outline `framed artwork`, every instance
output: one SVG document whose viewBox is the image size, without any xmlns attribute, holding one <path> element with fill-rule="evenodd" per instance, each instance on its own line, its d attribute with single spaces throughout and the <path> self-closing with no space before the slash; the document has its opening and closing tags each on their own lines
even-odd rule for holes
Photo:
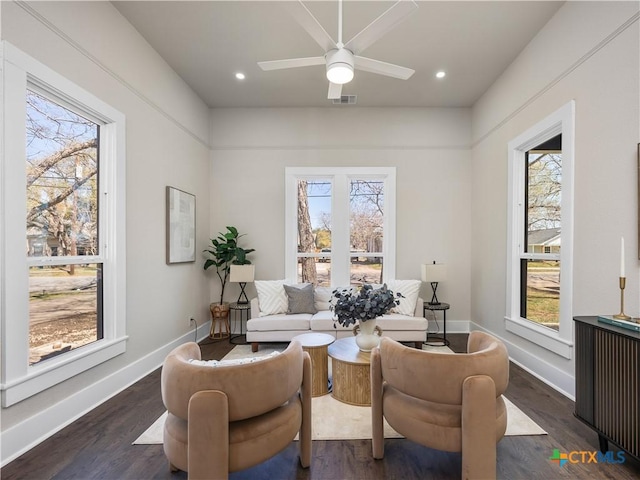
<svg viewBox="0 0 640 480">
<path fill-rule="evenodd" d="M 173 187 L 167 186 L 166 189 L 166 263 L 169 264 L 195 262 L 195 238 L 196 200 L 194 195 L 188 193 Z"/>
</svg>

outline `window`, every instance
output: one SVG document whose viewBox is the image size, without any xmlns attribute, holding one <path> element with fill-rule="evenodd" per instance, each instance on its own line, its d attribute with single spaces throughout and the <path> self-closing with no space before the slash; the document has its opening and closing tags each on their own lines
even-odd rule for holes
<svg viewBox="0 0 640 480">
<path fill-rule="evenodd" d="M 2 242 L 6 254 L 1 267 L 3 276 L 2 293 L 6 300 L 2 314 L 2 405 L 9 406 L 111 358 L 125 352 L 125 304 L 124 115 L 5 42 L 3 46 L 5 147 L 3 159 Z"/>
<path fill-rule="evenodd" d="M 287 168 L 286 173 L 287 192 L 286 197 L 286 277 L 294 282 L 306 282 L 324 286 L 359 285 L 365 283 L 380 283 L 395 276 L 395 219 L 395 168 Z"/>
<path fill-rule="evenodd" d="M 560 134 L 526 151 L 524 157 L 524 179 L 523 186 L 525 201 L 521 204 L 524 231 L 523 251 L 520 255 L 521 283 L 520 288 L 521 296 L 520 317 L 537 323 L 548 328 L 559 330 L 560 284 L 560 250 L 562 234 L 561 228 L 562 210 L 561 202 L 562 180 L 562 135 Z M 555 252 L 551 253 L 551 244 L 555 245 Z"/>
<path fill-rule="evenodd" d="M 32 365 L 103 338 L 102 302 L 103 298 L 102 283 L 103 257 L 98 236 L 100 219 L 98 200 L 100 196 L 98 148 L 99 144 L 99 124 L 28 88 L 26 96 L 26 186 L 27 204 L 26 221 L 27 263 L 29 267 L 29 364 Z"/>
<path fill-rule="evenodd" d="M 506 329 L 567 358 L 571 357 L 572 336 L 571 293 L 572 284 L 573 176 L 573 140 L 574 105 L 572 101 L 509 143 L 509 209 Z"/>
</svg>

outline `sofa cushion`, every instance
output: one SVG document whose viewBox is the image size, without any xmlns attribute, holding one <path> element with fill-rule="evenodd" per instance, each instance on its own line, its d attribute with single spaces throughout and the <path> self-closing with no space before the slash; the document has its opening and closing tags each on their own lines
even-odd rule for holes
<svg viewBox="0 0 640 480">
<path fill-rule="evenodd" d="M 347 290 L 353 292 L 357 291 L 357 286 L 335 287 L 319 287 L 319 286 L 315 288 L 314 296 L 315 306 L 317 311 L 330 310 L 331 305 L 334 299 L 333 292 L 336 290 L 340 291 Z"/>
<path fill-rule="evenodd" d="M 426 331 L 428 323 L 426 319 L 422 317 L 416 317 L 397 314 L 388 314 L 377 318 L 376 323 L 383 331 L 387 330 L 392 331 Z M 310 322 L 311 331 L 323 331 L 323 332 L 335 330 L 341 331 L 352 330 L 354 326 L 344 327 L 336 322 L 334 327 L 334 316 L 332 311 L 320 311 L 312 316 Z"/>
<path fill-rule="evenodd" d="M 291 314 L 306 313 L 315 314 L 317 310 L 314 304 L 314 288 L 312 284 L 306 284 L 302 286 L 283 285 L 283 287 L 287 296 L 288 303 L 287 314 Z"/>
<path fill-rule="evenodd" d="M 266 316 L 262 316 L 248 320 L 247 325 L 247 331 L 294 331 L 309 330 L 310 326 L 311 314 L 287 314 L 283 313 Z"/>
<path fill-rule="evenodd" d="M 328 310 L 322 310 L 313 315 L 310 321 L 310 326 L 312 331 L 329 331 L 334 330 L 334 320 L 335 322 L 335 330 L 352 330 L 353 326 L 344 327 L 335 321 L 335 317 L 332 311 Z"/>
<path fill-rule="evenodd" d="M 395 307 L 391 309 L 391 313 L 396 313 L 413 317 L 416 307 L 416 303 L 422 282 L 419 280 L 390 280 L 386 283 L 387 287 L 395 293 L 400 293 L 404 296 L 398 300 L 401 302 Z"/>
<path fill-rule="evenodd" d="M 329 310 L 332 296 L 333 288 L 331 287 L 321 287 L 319 286 L 315 288 L 314 295 L 314 302 L 316 310 L 319 311 Z"/>
<path fill-rule="evenodd" d="M 288 282 L 285 280 L 256 280 L 254 283 L 257 291 L 260 310 L 260 316 L 272 315 L 275 314 L 286 313 L 288 306 L 288 300 L 283 285 Z"/>
<path fill-rule="evenodd" d="M 385 330 L 392 331 L 427 331 L 428 321 L 423 317 L 417 317 L 391 313 L 383 316 L 376 319 L 376 325 L 380 327 L 384 332 Z"/>
</svg>

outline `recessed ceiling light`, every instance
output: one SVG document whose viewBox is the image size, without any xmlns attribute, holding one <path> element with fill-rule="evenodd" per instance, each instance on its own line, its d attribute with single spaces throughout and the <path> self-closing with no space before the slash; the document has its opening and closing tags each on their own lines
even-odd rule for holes
<svg viewBox="0 0 640 480">
<path fill-rule="evenodd" d="M 445 77 L 446 76 L 446 72 L 444 71 L 438 71 L 435 76 L 440 79 Z"/>
<path fill-rule="evenodd" d="M 236 79 L 240 80 L 244 80 L 246 78 L 244 73 L 239 72 L 235 74 Z"/>
</svg>

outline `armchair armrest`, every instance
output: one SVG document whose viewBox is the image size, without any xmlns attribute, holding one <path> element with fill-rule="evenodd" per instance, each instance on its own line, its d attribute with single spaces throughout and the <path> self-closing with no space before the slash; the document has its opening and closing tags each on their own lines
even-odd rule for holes
<svg viewBox="0 0 640 480">
<path fill-rule="evenodd" d="M 188 470 L 190 479 L 227 478 L 228 474 L 229 432 L 228 398 L 225 393 L 215 390 L 197 391 L 191 398 L 188 405 Z"/>
<path fill-rule="evenodd" d="M 382 399 L 383 385 L 382 368 L 381 364 L 380 351 L 379 346 L 372 349 L 370 357 L 371 403 L 372 427 L 372 454 L 375 459 L 380 459 L 384 457 L 383 410 Z"/>
<path fill-rule="evenodd" d="M 308 352 L 303 352 L 303 375 L 300 393 L 302 408 L 302 422 L 299 434 L 300 463 L 303 468 L 309 467 L 311 462 L 312 436 L 312 366 L 310 356 Z"/>
<path fill-rule="evenodd" d="M 487 375 L 474 375 L 466 378 L 463 383 L 462 390 L 462 449 L 463 454 L 462 463 L 463 478 L 474 479 L 496 478 L 496 425 L 495 416 L 487 413 L 496 411 L 496 391 L 493 379 Z"/>
</svg>

